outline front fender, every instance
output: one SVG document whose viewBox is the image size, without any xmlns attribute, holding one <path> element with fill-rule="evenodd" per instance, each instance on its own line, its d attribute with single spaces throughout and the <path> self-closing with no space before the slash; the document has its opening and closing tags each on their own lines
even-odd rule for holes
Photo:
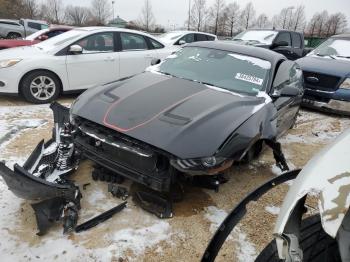
<svg viewBox="0 0 350 262">
<path fill-rule="evenodd" d="M 325 148 L 312 159 L 303 169 L 297 178 L 294 182 L 285 199 L 275 227 L 274 231 L 277 236 L 282 236 L 286 230 L 286 226 L 291 218 L 291 215 L 300 201 L 306 196 L 311 194 L 318 196 L 318 204 L 323 228 L 328 235 L 335 238 L 346 214 L 348 212 L 350 204 L 350 128 L 337 138 L 335 142 Z M 279 251 L 282 251 L 282 245 L 277 242 Z"/>
</svg>

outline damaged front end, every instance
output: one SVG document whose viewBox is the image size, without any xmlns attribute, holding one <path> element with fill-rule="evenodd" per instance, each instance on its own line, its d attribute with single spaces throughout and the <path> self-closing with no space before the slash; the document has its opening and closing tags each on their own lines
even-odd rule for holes
<svg viewBox="0 0 350 262">
<path fill-rule="evenodd" d="M 52 139 L 45 143 L 42 140 L 37 146 L 23 166 L 23 167 L 15 163 L 13 171 L 3 163 L 0 163 L 0 173 L 10 190 L 17 196 L 23 199 L 36 201 L 32 205 L 36 215 L 38 230 L 38 235 L 43 235 L 54 222 L 59 221 L 63 221 L 64 233 L 73 231 L 78 221 L 78 211 L 80 207 L 81 194 L 78 187 L 71 181 L 67 177 L 71 172 L 76 169 L 79 163 L 80 156 L 74 145 L 72 137 L 73 133 L 69 124 L 69 109 L 57 103 L 50 105 L 54 115 L 54 122 L 53 135 Z"/>
</svg>

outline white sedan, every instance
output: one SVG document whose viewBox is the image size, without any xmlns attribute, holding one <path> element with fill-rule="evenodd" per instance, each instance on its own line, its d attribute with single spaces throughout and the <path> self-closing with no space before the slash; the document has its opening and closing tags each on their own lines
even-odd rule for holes
<svg viewBox="0 0 350 262">
<path fill-rule="evenodd" d="M 61 93 L 76 92 L 95 86 L 111 82 L 143 72 L 151 63 L 152 59 L 164 59 L 174 51 L 167 48 L 159 41 L 147 34 L 131 30 L 100 27 L 87 27 L 72 30 L 33 46 L 16 48 L 0 51 L 0 93 L 13 94 L 21 94 L 27 101 L 35 103 L 48 103 L 57 98 Z"/>
<path fill-rule="evenodd" d="M 218 40 L 216 35 L 211 34 L 202 32 L 192 31 L 170 31 L 159 36 L 158 39 L 174 51 L 180 48 L 182 45 L 194 42 L 207 41 L 214 41 Z"/>
</svg>

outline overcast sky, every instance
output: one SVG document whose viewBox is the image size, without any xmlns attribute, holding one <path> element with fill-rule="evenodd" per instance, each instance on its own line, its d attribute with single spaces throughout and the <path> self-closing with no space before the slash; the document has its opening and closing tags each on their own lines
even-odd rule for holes
<svg viewBox="0 0 350 262">
<path fill-rule="evenodd" d="M 340 12 L 340 11 L 345 13 L 347 17 L 349 28 L 350 26 L 350 0 L 236 0 L 242 7 L 250 1 L 252 1 L 259 16 L 260 13 L 266 13 L 270 18 L 277 13 L 283 8 L 289 6 L 295 6 L 301 4 L 305 5 L 307 19 L 310 19 L 315 12 L 326 10 L 330 13 Z M 188 14 L 188 4 L 189 0 L 151 0 L 155 17 L 157 23 L 166 26 L 175 24 L 179 27 L 183 26 Z M 137 19 L 139 17 L 144 0 L 115 0 L 115 14 L 128 21 Z M 74 4 L 88 6 L 91 1 L 89 0 L 75 0 Z M 70 4 L 74 1 L 68 0 L 63 0 L 66 4 Z M 216 0 L 207 0 L 207 4 L 210 5 Z M 226 0 L 226 4 L 235 1 L 233 0 Z"/>
</svg>

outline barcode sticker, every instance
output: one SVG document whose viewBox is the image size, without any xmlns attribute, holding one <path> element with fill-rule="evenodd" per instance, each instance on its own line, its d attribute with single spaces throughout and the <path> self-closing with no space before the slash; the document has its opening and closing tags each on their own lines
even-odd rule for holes
<svg viewBox="0 0 350 262">
<path fill-rule="evenodd" d="M 245 74 L 241 73 L 237 73 L 235 77 L 236 79 L 248 82 L 261 86 L 263 83 L 263 79 L 250 75 Z"/>
</svg>

